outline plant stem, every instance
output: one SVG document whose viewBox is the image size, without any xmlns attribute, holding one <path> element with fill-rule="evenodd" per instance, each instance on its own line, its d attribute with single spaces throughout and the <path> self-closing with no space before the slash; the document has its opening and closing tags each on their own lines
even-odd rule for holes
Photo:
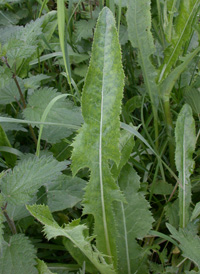
<svg viewBox="0 0 200 274">
<path fill-rule="evenodd" d="M 7 205 L 7 202 L 4 207 L 1 207 L 3 214 L 5 217 L 11 230 L 13 234 L 17 234 L 17 232 L 15 224 L 13 220 L 11 220 L 7 213 L 6 209 Z"/>
</svg>

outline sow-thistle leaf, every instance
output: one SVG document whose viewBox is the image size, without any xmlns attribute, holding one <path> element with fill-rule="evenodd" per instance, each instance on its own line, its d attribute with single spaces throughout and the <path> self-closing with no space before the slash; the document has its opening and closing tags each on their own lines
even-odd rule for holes
<svg viewBox="0 0 200 274">
<path fill-rule="evenodd" d="M 195 234 L 188 229 L 181 229 L 178 231 L 172 226 L 169 224 L 167 224 L 167 227 L 172 235 L 172 237 L 180 243 L 180 245 L 179 246 L 183 253 L 183 256 L 190 259 L 191 260 L 200 268 L 200 259 L 199 261 L 200 255 L 200 239 L 197 235 L 195 236 L 193 235 Z"/>
<path fill-rule="evenodd" d="M 128 0 L 127 21 L 128 27 L 129 39 L 133 47 L 138 49 L 139 62 L 142 69 L 145 85 L 151 99 L 151 102 L 155 108 L 158 104 L 158 88 L 156 84 L 156 74 L 157 76 L 156 70 L 152 63 L 150 59 L 151 55 L 155 53 L 155 50 L 153 38 L 151 31 L 151 22 L 150 1 L 148 0 Z"/>
<path fill-rule="evenodd" d="M 46 184 L 56 179 L 61 172 L 66 167 L 65 162 L 59 162 L 52 157 L 46 157 L 44 156 L 40 158 L 36 157 L 37 156 L 19 162 L 19 164 L 15 166 L 13 170 L 6 174 L 1 180 L 1 190 L 3 195 L 7 201 L 15 205 L 23 204 L 31 200 L 33 196 L 41 186 Z"/>
<path fill-rule="evenodd" d="M 10 236 L 9 242 L 4 242 L 2 250 L 0 250 L 0 274 L 11 274 L 15 273 L 16 274 L 28 274 L 26 273 L 36 274 L 38 273 L 36 268 L 35 267 L 36 263 L 35 258 L 36 260 L 36 252 L 33 246 L 30 242 L 29 239 L 22 234 L 17 234 L 11 237 Z"/>
<path fill-rule="evenodd" d="M 104 8 L 100 14 L 95 32 L 91 60 L 83 91 L 82 102 L 82 110 L 84 121 L 85 122 L 75 139 L 73 145 L 74 149 L 72 155 L 72 170 L 74 175 L 82 168 L 89 167 L 91 174 L 90 180 L 86 188 L 86 192 L 84 202 L 84 214 L 92 214 L 95 220 L 94 233 L 96 236 L 97 248 L 102 252 L 110 256 L 109 260 L 112 262 L 111 256 L 116 261 L 117 256 L 115 238 L 116 232 L 112 206 L 112 202 L 116 200 L 121 200 L 122 196 L 112 176 L 109 166 L 109 159 L 118 164 L 120 160 L 119 144 L 120 130 L 119 114 L 123 92 L 123 86 L 124 76 L 121 61 L 121 53 L 114 18 L 112 13 L 108 8 Z"/>
<path fill-rule="evenodd" d="M 200 214 L 200 202 L 198 202 L 195 206 L 195 207 L 192 213 L 191 220 L 191 221 L 197 218 Z"/>
<path fill-rule="evenodd" d="M 195 123 L 192 114 L 192 110 L 189 105 L 185 104 L 182 109 L 177 119 L 175 132 L 176 144 L 175 159 L 176 165 L 177 171 L 178 169 L 180 183 L 179 184 L 179 207 L 180 223 L 180 227 L 184 228 L 187 224 L 189 220 L 189 210 L 191 199 L 191 190 L 190 175 L 192 174 L 194 166 L 194 162 L 192 158 L 195 148 L 196 139 L 195 130 Z"/>
<path fill-rule="evenodd" d="M 49 240 L 58 236 L 63 236 L 70 240 L 75 246 L 79 248 L 79 249 L 101 273 L 108 274 L 112 274 L 116 273 L 112 269 L 110 265 L 106 264 L 105 260 L 102 254 L 97 250 L 93 250 L 91 243 L 92 237 L 85 237 L 85 233 L 87 230 L 87 226 L 79 224 L 79 220 L 76 220 L 69 224 L 64 227 L 60 227 L 55 221 L 48 207 L 43 205 L 34 205 L 32 206 L 27 206 L 27 208 L 34 217 L 38 219 L 41 223 L 45 225 L 44 228 L 44 232 L 48 240 Z"/>
<path fill-rule="evenodd" d="M 127 203 L 119 203 L 115 202 L 114 207 L 115 215 L 115 219 L 117 223 L 118 231 L 117 245 L 118 247 L 118 265 L 119 273 L 129 274 L 134 273 L 142 274 L 144 273 L 148 273 L 148 269 L 145 262 L 145 251 L 137 244 L 136 238 L 142 238 L 148 233 L 152 226 L 153 218 L 149 209 L 149 204 L 145 199 L 144 195 L 138 192 L 140 185 L 140 179 L 136 172 L 132 167 L 127 164 L 122 170 L 120 176 L 118 183 L 125 196 Z"/>
<path fill-rule="evenodd" d="M 70 100 L 66 100 L 65 98 L 61 98 L 56 102 L 50 110 L 45 121 L 46 122 L 51 122 L 61 124 L 69 124 L 78 126 L 82 123 L 82 118 L 81 113 L 79 108 L 74 106 Z M 55 90 L 51 88 L 45 87 L 47 88 L 42 88 L 33 93 L 29 98 L 27 107 L 23 112 L 25 119 L 32 121 L 41 121 L 42 116 L 44 112 L 50 101 L 60 94 Z M 72 134 L 73 132 L 71 128 L 60 126 L 44 126 L 42 134 L 42 139 L 43 139 L 51 143 L 55 143 L 68 136 Z"/>
<path fill-rule="evenodd" d="M 180 0 L 179 13 L 175 21 L 174 31 L 172 36 L 171 43 L 167 49 L 165 50 L 164 55 L 165 55 L 163 65 L 159 68 L 160 72 L 159 81 L 160 83 L 167 76 L 183 51 L 183 47 L 184 45 L 190 38 L 193 22 L 194 24 L 194 19 L 198 11 L 200 4 L 200 0 L 183 0 L 181 2 Z"/>
</svg>

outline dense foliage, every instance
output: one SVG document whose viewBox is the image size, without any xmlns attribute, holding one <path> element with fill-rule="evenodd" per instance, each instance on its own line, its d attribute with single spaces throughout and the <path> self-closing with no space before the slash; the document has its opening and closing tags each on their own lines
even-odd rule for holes
<svg viewBox="0 0 200 274">
<path fill-rule="evenodd" d="M 56 0 L 0 0 L 0 274 L 55 273 L 151 274 L 200 273 L 200 96 L 200 31 L 199 20 L 200 0 Z"/>
</svg>

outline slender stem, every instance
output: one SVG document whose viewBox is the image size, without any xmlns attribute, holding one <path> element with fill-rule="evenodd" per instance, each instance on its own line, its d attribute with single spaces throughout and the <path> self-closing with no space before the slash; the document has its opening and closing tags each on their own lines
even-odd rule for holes
<svg viewBox="0 0 200 274">
<path fill-rule="evenodd" d="M 167 132 L 169 143 L 169 158 L 171 167 L 174 171 L 175 167 L 175 163 L 174 161 L 175 153 L 174 148 L 173 131 L 173 126 L 172 117 L 171 113 L 169 99 L 168 101 L 164 101 L 164 108 L 165 116 L 167 127 Z"/>
<path fill-rule="evenodd" d="M 3 214 L 5 217 L 11 230 L 13 234 L 17 234 L 17 232 L 15 224 L 13 220 L 12 221 L 8 215 L 7 210 L 6 212 L 7 202 L 4 207 L 1 207 Z"/>
</svg>

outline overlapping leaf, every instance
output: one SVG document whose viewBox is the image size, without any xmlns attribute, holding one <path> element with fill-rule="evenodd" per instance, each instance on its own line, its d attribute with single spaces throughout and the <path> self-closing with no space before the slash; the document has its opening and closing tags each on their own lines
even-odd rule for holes
<svg viewBox="0 0 200 274">
<path fill-rule="evenodd" d="M 70 135 L 73 131 L 72 127 L 67 127 L 69 125 L 79 126 L 82 122 L 82 118 L 80 110 L 77 106 L 76 108 L 71 101 L 63 98 L 56 102 L 50 110 L 45 121 L 46 122 L 50 122 L 67 125 L 65 127 L 61 126 L 44 126 L 42 135 L 42 139 L 46 140 L 52 143 L 56 143 L 61 139 L 66 137 Z M 46 87 L 47 88 L 42 88 L 33 93 L 29 98 L 27 107 L 23 112 L 25 119 L 32 121 L 36 121 L 40 122 L 43 114 L 50 101 L 60 94 L 55 91 L 54 89 Z"/>
<path fill-rule="evenodd" d="M 36 260 L 36 252 L 33 246 L 30 242 L 29 239 L 22 234 L 17 234 L 15 235 L 10 237 L 9 242 L 4 242 L 2 250 L 0 250 L 0 274 L 14 274 L 12 273 L 19 274 L 25 274 L 29 273 L 36 274 L 38 273 L 36 268 L 35 267 L 36 263 L 35 258 Z"/>
<path fill-rule="evenodd" d="M 15 205 L 23 204 L 31 200 L 32 196 L 38 191 L 39 187 L 57 178 L 60 174 L 62 170 L 66 168 L 65 162 L 60 162 L 56 161 L 53 157 L 49 157 L 43 156 L 39 158 L 35 156 L 23 161 L 19 162 L 19 164 L 15 166 L 13 170 L 6 174 L 1 180 L 1 190 L 3 195 L 7 201 Z"/>
<path fill-rule="evenodd" d="M 106 264 L 105 260 L 102 254 L 97 250 L 93 250 L 91 243 L 92 238 L 88 236 L 88 238 L 84 236 L 87 229 L 85 225 L 80 225 L 78 220 L 74 221 L 62 228 L 55 221 L 52 216 L 50 211 L 47 206 L 41 205 L 35 205 L 31 206 L 27 206 L 27 208 L 34 217 L 38 219 L 41 223 L 45 225 L 44 229 L 44 233 L 46 234 L 48 240 L 59 236 L 63 236 L 70 240 L 90 261 L 101 273 L 108 274 L 112 274 L 116 273 L 112 269 L 110 265 Z"/>
</svg>

